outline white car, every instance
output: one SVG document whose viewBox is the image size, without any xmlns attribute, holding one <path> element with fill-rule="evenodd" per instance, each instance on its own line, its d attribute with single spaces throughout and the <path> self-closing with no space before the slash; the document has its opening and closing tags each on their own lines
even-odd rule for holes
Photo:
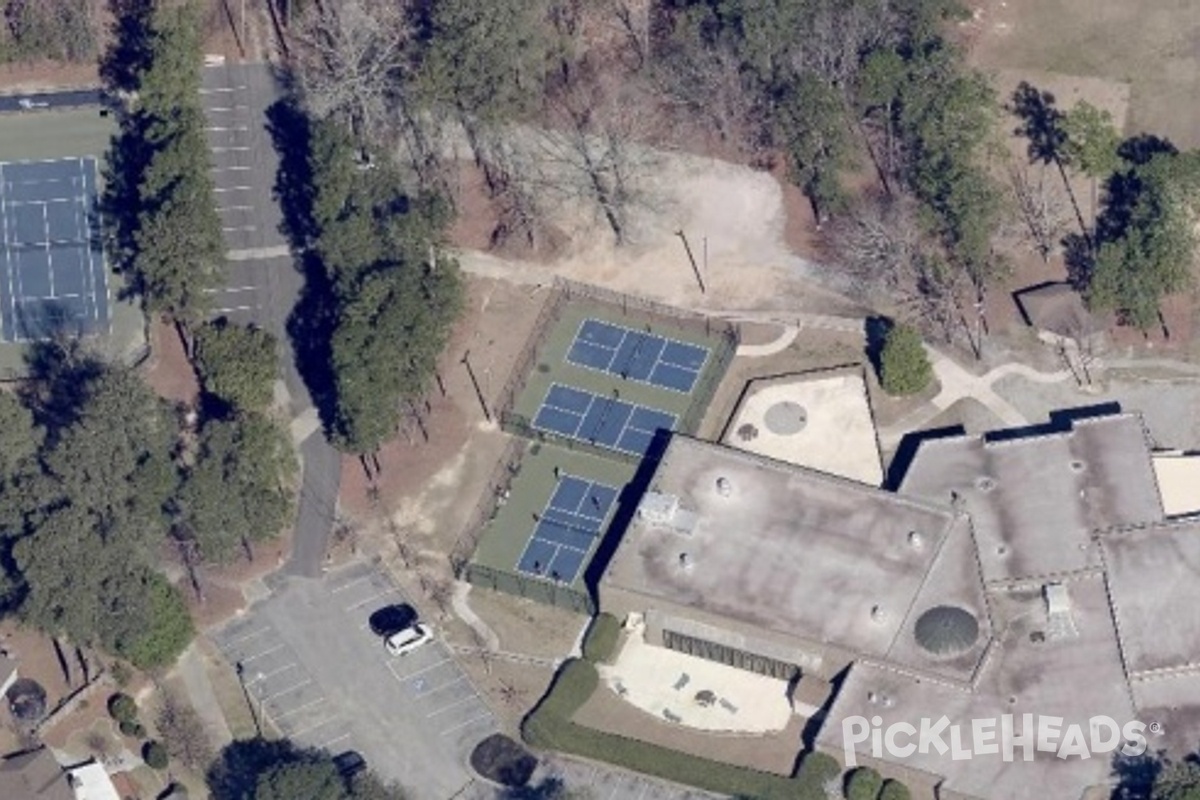
<svg viewBox="0 0 1200 800">
<path fill-rule="evenodd" d="M 392 656 L 404 656 L 433 640 L 433 633 L 430 627 L 422 623 L 417 623 L 390 636 L 385 639 L 385 647 Z"/>
</svg>

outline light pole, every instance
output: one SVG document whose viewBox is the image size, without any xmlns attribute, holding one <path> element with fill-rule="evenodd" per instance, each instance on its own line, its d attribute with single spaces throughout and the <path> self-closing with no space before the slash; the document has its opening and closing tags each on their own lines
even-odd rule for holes
<svg viewBox="0 0 1200 800">
<path fill-rule="evenodd" d="M 243 662 L 239 661 L 235 665 L 235 670 L 240 684 L 258 736 L 261 739 L 263 735 L 259 715 L 256 711 L 251 698 L 247 684 L 244 678 L 245 669 Z M 256 676 L 256 681 L 261 681 L 264 676 L 260 671 Z"/>
</svg>

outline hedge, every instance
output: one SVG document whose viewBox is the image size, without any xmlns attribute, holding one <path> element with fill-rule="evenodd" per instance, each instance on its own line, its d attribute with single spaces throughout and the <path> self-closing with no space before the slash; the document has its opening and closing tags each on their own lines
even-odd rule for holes
<svg viewBox="0 0 1200 800">
<path fill-rule="evenodd" d="M 560 751 L 609 763 L 652 776 L 722 794 L 776 800 L 825 800 L 824 784 L 840 772 L 837 762 L 824 754 L 810 753 L 804 760 L 795 779 L 713 761 L 645 742 L 589 728 L 573 723 L 570 718 L 598 687 L 599 676 L 593 663 L 582 660 L 573 660 L 564 665 L 544 698 L 522 722 L 522 736 L 530 746 Z"/>
<path fill-rule="evenodd" d="M 882 791 L 879 796 L 879 800 L 911 800 L 911 792 L 905 784 L 893 779 L 888 779 L 883 785 Z"/>
<path fill-rule="evenodd" d="M 885 392 L 891 395 L 909 395 L 921 392 L 928 386 L 933 377 L 933 370 L 919 334 L 914 328 L 899 325 L 888 331 L 880 358 L 880 383 Z"/>
<path fill-rule="evenodd" d="M 621 624 L 617 618 L 610 614 L 601 612 L 595 616 L 585 636 L 582 647 L 583 658 L 594 664 L 605 663 L 611 660 L 615 653 L 620 638 Z"/>
<path fill-rule="evenodd" d="M 849 800 L 876 800 L 880 792 L 883 780 L 879 773 L 870 767 L 863 766 L 853 770 L 848 777 L 845 788 L 845 797 Z"/>
<path fill-rule="evenodd" d="M 136 703 L 133 698 L 126 694 L 122 693 L 116 693 L 109 698 L 107 704 L 107 709 L 111 717 L 119 722 L 132 722 L 136 721 L 138 710 Z"/>
</svg>

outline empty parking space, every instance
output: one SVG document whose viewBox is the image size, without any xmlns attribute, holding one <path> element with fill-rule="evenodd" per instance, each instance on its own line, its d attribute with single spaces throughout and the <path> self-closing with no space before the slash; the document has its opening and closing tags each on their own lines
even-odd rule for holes
<svg viewBox="0 0 1200 800">
<path fill-rule="evenodd" d="M 271 596 L 213 637 L 231 664 L 241 663 L 242 676 L 256 713 L 264 714 L 285 735 L 305 745 L 326 748 L 335 754 L 350 749 L 359 751 L 377 772 L 410 788 L 417 798 L 449 798 L 470 781 L 464 765 L 476 741 L 497 729 L 495 719 L 446 646 L 438 639 L 402 657 L 391 656 L 366 622 L 373 612 L 387 605 L 406 602 L 389 578 L 369 565 L 357 563 L 317 579 L 286 578 Z"/>
</svg>

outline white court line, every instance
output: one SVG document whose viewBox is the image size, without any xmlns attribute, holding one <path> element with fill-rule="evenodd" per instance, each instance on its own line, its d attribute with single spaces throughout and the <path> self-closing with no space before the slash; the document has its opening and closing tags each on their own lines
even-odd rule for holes
<svg viewBox="0 0 1200 800">
<path fill-rule="evenodd" d="M 412 673 L 404 677 L 398 676 L 392 668 L 392 663 L 390 660 L 387 665 L 389 669 L 399 682 L 403 682 L 429 671 L 437 667 L 450 662 L 452 659 L 448 657 L 441 661 Z"/>
<path fill-rule="evenodd" d="M 361 576 L 341 585 L 341 586 L 330 590 L 332 594 L 336 594 L 347 588 L 370 578 L 370 574 Z"/>
<path fill-rule="evenodd" d="M 241 186 L 225 187 L 216 187 L 213 191 L 218 194 L 239 191 L 250 191 L 253 187 L 246 185 L 239 185 Z"/>
<path fill-rule="evenodd" d="M 265 703 L 312 683 L 311 678 L 308 678 L 303 681 L 277 693 L 268 697 L 263 698 L 261 702 Z"/>
<path fill-rule="evenodd" d="M 326 698 L 323 696 L 318 698 L 284 712 L 276 714 L 272 714 L 272 718 L 278 723 L 283 718 L 299 711 L 309 708 L 322 702 L 325 702 Z"/>
<path fill-rule="evenodd" d="M 282 643 L 274 647 L 268 649 L 252 656 L 242 658 L 241 661 L 244 664 L 284 648 L 286 645 Z"/>
<path fill-rule="evenodd" d="M 427 719 L 438 715 L 446 711 L 473 700 L 477 699 L 473 692 L 472 694 L 460 699 L 437 710 L 427 714 Z"/>
<path fill-rule="evenodd" d="M 259 635 L 265 632 L 272 630 L 271 626 L 267 626 L 248 634 L 243 635 L 226 642 L 226 647 L 234 644 Z"/>
<path fill-rule="evenodd" d="M 378 593 L 352 605 L 345 608 L 345 610 L 350 611 L 354 610 L 379 599 L 380 598 L 391 594 L 398 593 L 395 589 L 390 589 Z"/>
<path fill-rule="evenodd" d="M 329 740 L 317 746 L 319 750 L 320 749 L 326 749 L 330 745 L 334 743 L 350 737 L 351 733 L 347 732 L 339 736 Z"/>
<path fill-rule="evenodd" d="M 444 736 L 454 731 L 462 728 L 491 716 L 490 710 L 480 715 L 472 718 L 471 718 L 464 722 L 447 729 L 440 732 L 440 736 Z"/>
</svg>

